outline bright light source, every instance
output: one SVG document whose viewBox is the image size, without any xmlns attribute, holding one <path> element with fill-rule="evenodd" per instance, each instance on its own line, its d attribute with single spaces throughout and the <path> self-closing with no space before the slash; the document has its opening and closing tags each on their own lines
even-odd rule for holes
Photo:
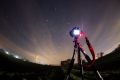
<svg viewBox="0 0 120 80">
<path fill-rule="evenodd" d="M 74 27 L 70 32 L 70 36 L 73 37 L 77 37 L 81 36 L 81 31 L 79 27 Z"/>
<path fill-rule="evenodd" d="M 9 52 L 7 51 L 4 52 L 7 54 L 9 54 Z"/>
<path fill-rule="evenodd" d="M 15 58 L 19 59 L 21 58 L 17 55 L 14 55 Z"/>
<path fill-rule="evenodd" d="M 73 32 L 74 35 L 76 36 L 80 35 L 80 30 L 79 29 L 75 29 Z"/>
</svg>

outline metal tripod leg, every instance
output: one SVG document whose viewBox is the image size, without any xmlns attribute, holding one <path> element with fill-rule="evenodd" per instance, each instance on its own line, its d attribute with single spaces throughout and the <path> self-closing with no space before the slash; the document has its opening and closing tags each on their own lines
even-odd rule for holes
<svg viewBox="0 0 120 80">
<path fill-rule="evenodd" d="M 78 64 L 80 68 L 81 79 L 84 80 L 84 75 L 83 77 L 84 72 L 83 74 L 83 68 L 82 59 L 79 47 L 78 48 Z"/>
<path fill-rule="evenodd" d="M 77 52 L 78 56 L 78 64 L 80 68 L 81 79 L 84 80 L 83 73 L 83 68 L 81 56 L 80 51 L 79 47 L 77 51 L 79 52 Z M 74 64 L 74 59 L 75 61 L 74 57 L 75 53 L 75 49 L 74 48 L 74 52 L 70 63 L 67 71 L 67 77 L 66 75 L 65 80 L 68 80 L 70 76 L 71 71 Z"/>
<path fill-rule="evenodd" d="M 75 48 L 73 54 L 73 55 L 70 63 L 67 71 L 67 77 L 66 75 L 65 80 L 68 80 L 70 76 L 71 71 L 74 64 L 75 59 L 74 58 L 75 52 Z"/>
</svg>

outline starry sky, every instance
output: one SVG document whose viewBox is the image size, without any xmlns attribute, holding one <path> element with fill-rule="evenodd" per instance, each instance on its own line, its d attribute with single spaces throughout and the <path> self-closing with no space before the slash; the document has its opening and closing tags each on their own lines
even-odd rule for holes
<svg viewBox="0 0 120 80">
<path fill-rule="evenodd" d="M 96 53 L 103 52 L 107 54 L 116 48 L 120 42 L 120 1 L 118 0 L 0 0 L 0 48 L 3 48 L 15 53 L 32 62 L 36 62 L 42 64 L 60 64 L 60 61 L 65 60 L 69 58 L 71 58 L 73 51 L 73 39 L 69 36 L 69 32 L 73 27 L 77 26 L 79 27 L 85 32 L 93 46 Z M 87 48 L 83 40 L 82 41 L 83 46 L 84 45 L 85 49 Z"/>
</svg>

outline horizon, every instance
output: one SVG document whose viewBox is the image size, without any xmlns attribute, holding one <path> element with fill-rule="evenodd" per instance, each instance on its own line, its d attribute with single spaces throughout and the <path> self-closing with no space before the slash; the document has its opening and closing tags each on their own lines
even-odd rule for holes
<svg viewBox="0 0 120 80">
<path fill-rule="evenodd" d="M 60 62 L 59 60 L 59 65 L 58 63 L 56 64 L 52 64 L 42 63 L 39 61 L 32 62 L 32 61 L 26 59 L 20 55 L 19 56 L 17 52 L 13 53 L 15 52 L 11 52 L 5 49 L 0 48 L 0 50 L 4 50 L 5 52 L 5 54 L 10 55 L 12 55 L 14 58 L 24 60 L 22 61 L 27 61 L 38 64 L 49 65 L 57 66 L 61 65 L 61 61 Z M 120 44 L 117 44 L 119 45 L 110 52 L 103 55 L 103 56 L 107 56 L 107 55 L 112 53 L 114 50 L 120 46 Z M 100 58 L 101 57 L 96 54 L 96 60 Z M 65 61 L 72 58 L 67 58 L 69 59 L 62 60 L 63 61 Z M 76 61 L 75 63 L 77 63 Z M 103 53 L 104 53 L 104 52 L 103 51 Z M 16 58 L 16 56 L 17 56 L 17 57 Z M 37 56 L 36 55 L 36 57 L 37 57 Z"/>
</svg>

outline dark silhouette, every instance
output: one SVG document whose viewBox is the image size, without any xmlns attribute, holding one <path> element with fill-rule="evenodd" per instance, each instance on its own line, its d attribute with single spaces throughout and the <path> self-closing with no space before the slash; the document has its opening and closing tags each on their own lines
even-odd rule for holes
<svg viewBox="0 0 120 80">
<path fill-rule="evenodd" d="M 62 71 L 60 66 L 59 66 L 43 65 L 34 63 L 27 61 L 25 61 L 21 59 L 17 59 L 10 55 L 5 54 L 3 50 L 2 52 L 0 49 L 0 80 L 62 80 L 64 79 L 64 75 L 63 71 Z"/>
</svg>

